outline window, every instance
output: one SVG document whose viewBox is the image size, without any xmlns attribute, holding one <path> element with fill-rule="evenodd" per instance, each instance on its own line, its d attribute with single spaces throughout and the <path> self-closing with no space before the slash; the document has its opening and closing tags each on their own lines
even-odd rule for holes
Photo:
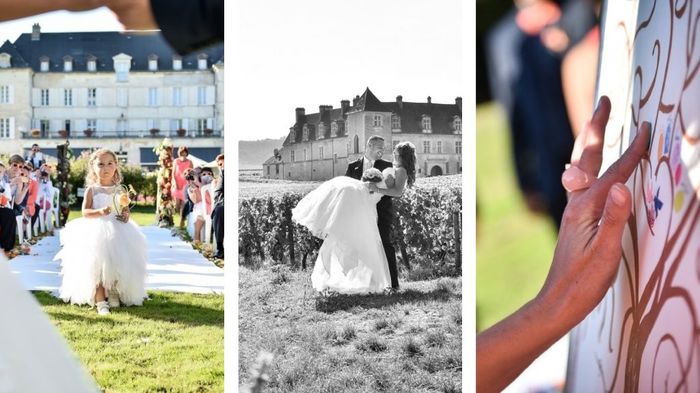
<svg viewBox="0 0 700 393">
<path fill-rule="evenodd" d="M 319 159 L 323 160 L 322 159 L 324 158 L 323 151 L 323 146 L 320 146 L 319 149 Z"/>
<path fill-rule="evenodd" d="M 267 167 L 267 175 L 269 176 L 271 173 L 271 167 L 269 164 Z"/>
<path fill-rule="evenodd" d="M 338 124 L 337 122 L 333 122 L 331 125 L 331 137 L 336 137 L 338 134 Z"/>
<path fill-rule="evenodd" d="M 208 66 L 208 62 L 207 60 L 208 56 L 205 54 L 200 54 L 198 57 L 198 69 L 201 70 L 206 70 Z"/>
<path fill-rule="evenodd" d="M 275 165 L 276 171 L 276 175 L 279 175 L 279 164 L 277 164 Z"/>
<path fill-rule="evenodd" d="M 430 132 L 432 128 L 431 125 L 431 120 L 430 116 L 423 116 L 422 123 L 423 132 Z"/>
<path fill-rule="evenodd" d="M 156 125 L 158 125 L 158 121 L 155 119 L 149 119 L 147 123 L 148 127 L 149 130 L 153 129 L 157 129 L 160 128 Z"/>
<path fill-rule="evenodd" d="M 307 159 L 307 151 L 305 148 L 303 151 L 303 160 L 306 161 Z"/>
<path fill-rule="evenodd" d="M 158 57 L 154 54 L 153 54 L 148 57 L 148 67 L 149 71 L 157 71 L 158 69 Z"/>
<path fill-rule="evenodd" d="M 117 105 L 121 107 L 126 107 L 128 104 L 128 90 L 125 88 L 118 88 L 117 91 Z"/>
<path fill-rule="evenodd" d="M 64 106 L 71 106 L 73 105 L 72 94 L 72 89 L 64 89 Z"/>
<path fill-rule="evenodd" d="M 375 114 L 373 118 L 373 126 L 376 127 L 382 127 L 383 122 L 382 121 L 382 116 L 378 114 Z"/>
<path fill-rule="evenodd" d="M 11 55 L 10 55 L 7 53 L 1 53 L 0 56 L 0 68 L 10 68 L 11 66 Z"/>
<path fill-rule="evenodd" d="M 423 153 L 430 153 L 430 141 L 424 141 L 423 144 Z"/>
<path fill-rule="evenodd" d="M 292 162 L 295 162 L 295 151 L 293 150 L 291 150 L 290 155 L 291 153 L 291 157 L 290 161 Z"/>
<path fill-rule="evenodd" d="M 49 90 L 47 89 L 41 89 L 41 101 L 40 105 L 43 106 L 48 106 L 49 104 Z"/>
<path fill-rule="evenodd" d="M 442 141 L 437 141 L 437 153 L 442 153 Z"/>
<path fill-rule="evenodd" d="M 462 153 L 462 141 L 456 141 L 455 146 L 455 153 L 461 155 Z"/>
<path fill-rule="evenodd" d="M 132 58 L 124 53 L 121 53 L 113 57 L 114 65 L 114 70 L 116 74 L 116 82 L 128 82 L 129 73 L 131 66 L 131 62 Z"/>
<path fill-rule="evenodd" d="M 197 99 L 198 105 L 207 105 L 207 87 L 205 86 L 199 86 L 198 88 L 198 92 Z"/>
<path fill-rule="evenodd" d="M 157 106 L 158 104 L 158 88 L 149 88 L 148 105 L 151 106 Z"/>
<path fill-rule="evenodd" d="M 177 56 L 176 56 L 174 57 L 173 58 L 173 70 L 182 70 L 182 61 L 181 57 Z"/>
<path fill-rule="evenodd" d="M 303 128 L 302 140 L 305 141 L 307 141 L 309 136 L 309 129 L 308 125 L 305 124 Z"/>
<path fill-rule="evenodd" d="M 96 59 L 94 58 L 89 58 L 87 64 L 87 71 L 91 72 L 95 72 L 96 70 Z"/>
<path fill-rule="evenodd" d="M 173 90 L 173 106 L 181 106 L 183 105 L 182 94 L 182 88 L 180 87 L 174 87 Z"/>
<path fill-rule="evenodd" d="M 50 131 L 50 124 L 49 120 L 40 120 L 40 125 L 41 135 L 44 136 L 48 135 Z"/>
<path fill-rule="evenodd" d="M 395 130 L 399 130 L 401 127 L 400 117 L 397 115 L 392 115 L 392 129 Z"/>
<path fill-rule="evenodd" d="M 97 128 L 97 120 L 95 119 L 88 119 L 87 122 L 87 129 L 94 132 Z"/>
<path fill-rule="evenodd" d="M 10 126 L 11 128 L 10 121 L 12 119 L 6 118 L 0 118 L 0 138 L 10 138 Z"/>
<path fill-rule="evenodd" d="M 197 122 L 197 128 L 198 134 L 201 134 L 205 129 L 209 128 L 208 125 L 208 119 L 198 119 Z"/>
<path fill-rule="evenodd" d="M 87 93 L 87 105 L 90 106 L 96 106 L 96 88 L 88 88 Z"/>
<path fill-rule="evenodd" d="M 72 72 L 72 63 L 73 65 L 72 57 L 68 56 L 67 56 L 63 58 L 64 62 L 64 72 Z"/>
<path fill-rule="evenodd" d="M 454 124 L 454 128 L 456 133 L 461 133 L 462 129 L 462 123 L 460 118 L 459 117 L 455 117 Z"/>
<path fill-rule="evenodd" d="M 11 103 L 10 98 L 10 86 L 0 86 L 0 104 L 7 104 Z"/>
<path fill-rule="evenodd" d="M 353 141 L 353 153 L 358 154 L 359 152 L 359 139 L 358 135 L 355 135 Z"/>
<path fill-rule="evenodd" d="M 49 70 L 49 61 L 48 57 L 42 57 L 40 60 L 40 71 L 43 72 L 48 72 Z"/>
<path fill-rule="evenodd" d="M 336 153 L 334 153 L 333 158 L 334 163 L 337 163 L 338 161 L 338 154 Z"/>
</svg>

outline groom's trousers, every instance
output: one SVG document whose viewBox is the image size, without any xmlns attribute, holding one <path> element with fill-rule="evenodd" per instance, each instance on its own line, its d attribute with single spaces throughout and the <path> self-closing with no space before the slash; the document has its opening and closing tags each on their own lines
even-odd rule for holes
<svg viewBox="0 0 700 393">
<path fill-rule="evenodd" d="M 384 215 L 378 215 L 378 227 L 382 243 L 387 259 L 391 280 L 392 288 L 399 288 L 397 267 L 396 260 L 396 253 L 391 241 L 391 232 L 393 220 L 393 217 L 387 217 Z"/>
</svg>

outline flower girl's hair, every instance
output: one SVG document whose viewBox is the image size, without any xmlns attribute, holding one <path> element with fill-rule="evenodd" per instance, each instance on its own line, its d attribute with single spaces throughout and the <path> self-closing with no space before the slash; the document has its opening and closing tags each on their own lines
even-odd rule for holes
<svg viewBox="0 0 700 393">
<path fill-rule="evenodd" d="M 94 169 L 94 162 L 101 156 L 106 154 L 111 155 L 114 160 L 116 165 L 116 169 L 113 177 L 113 181 L 115 185 L 121 184 L 122 180 L 122 176 L 117 157 L 111 150 L 102 148 L 95 151 L 91 154 L 88 160 L 86 177 L 85 182 L 86 187 L 94 185 L 99 184 L 99 180 L 97 175 Z"/>
</svg>

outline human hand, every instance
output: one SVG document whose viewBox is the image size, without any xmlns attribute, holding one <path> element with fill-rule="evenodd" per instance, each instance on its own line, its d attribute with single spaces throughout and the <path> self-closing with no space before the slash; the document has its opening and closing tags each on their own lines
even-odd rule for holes
<svg viewBox="0 0 700 393">
<path fill-rule="evenodd" d="M 111 210 L 111 208 L 110 206 L 106 206 L 100 209 L 100 211 L 101 215 L 105 216 L 110 214 Z"/>
<path fill-rule="evenodd" d="M 105 5 L 112 11 L 113 11 L 126 30 L 151 30 L 158 29 L 150 4 L 150 0 L 104 0 Z"/>
<path fill-rule="evenodd" d="M 596 111 L 576 141 L 571 161 L 576 170 L 572 173 L 563 175 L 563 183 L 568 184 L 569 200 L 563 217 L 558 241 L 548 276 L 538 298 L 547 305 L 563 328 L 569 329 L 577 324 L 600 302 L 612 283 L 617 273 L 622 253 L 621 240 L 631 211 L 632 195 L 624 184 L 635 169 L 642 158 L 647 156 L 650 134 L 650 125 L 646 122 L 640 127 L 637 135 L 623 155 L 597 180 L 596 175 L 601 168 L 603 139 L 610 112 L 610 100 L 604 96 L 600 100 Z"/>
<path fill-rule="evenodd" d="M 103 5 L 103 0 L 34 0 L 30 1 L 10 0 L 0 0 L 0 7 L 3 11 L 0 15 L 0 21 L 5 21 L 32 16 L 48 12 L 61 10 L 74 11 L 85 11 L 97 8 Z"/>
</svg>

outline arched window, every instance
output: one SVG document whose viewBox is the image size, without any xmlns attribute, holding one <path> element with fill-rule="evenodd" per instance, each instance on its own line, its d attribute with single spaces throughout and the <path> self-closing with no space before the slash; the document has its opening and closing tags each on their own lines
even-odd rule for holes
<svg viewBox="0 0 700 393">
<path fill-rule="evenodd" d="M 354 147 L 353 152 L 356 154 L 360 153 L 359 152 L 359 136 L 357 135 L 354 136 L 353 145 Z"/>
</svg>

